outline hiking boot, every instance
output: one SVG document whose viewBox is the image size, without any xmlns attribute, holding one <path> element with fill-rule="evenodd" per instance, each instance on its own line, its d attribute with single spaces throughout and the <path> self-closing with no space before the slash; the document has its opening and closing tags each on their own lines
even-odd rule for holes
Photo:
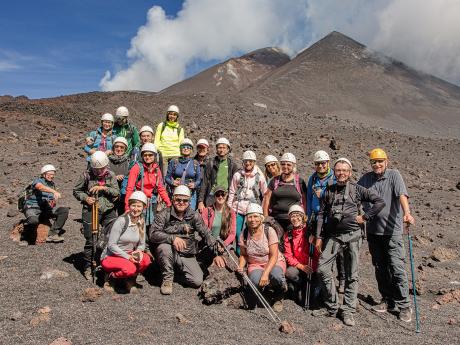
<svg viewBox="0 0 460 345">
<path fill-rule="evenodd" d="M 348 326 L 352 327 L 356 325 L 354 318 L 352 314 L 347 314 L 343 315 L 343 323 Z"/>
<path fill-rule="evenodd" d="M 25 240 L 22 240 L 18 242 L 18 246 L 24 246 L 24 247 L 29 245 L 29 242 Z"/>
<path fill-rule="evenodd" d="M 371 311 L 372 310 L 378 313 L 384 313 L 388 311 L 388 305 L 386 301 L 382 301 L 382 302 L 378 304 L 371 307 Z"/>
<path fill-rule="evenodd" d="M 60 243 L 64 242 L 64 237 L 61 236 L 57 234 L 53 234 L 55 235 L 51 235 L 46 238 L 46 242 L 49 243 Z"/>
<path fill-rule="evenodd" d="M 409 307 L 405 308 L 401 308 L 398 317 L 398 319 L 405 322 L 411 322 L 412 318 L 412 309 Z"/>
<path fill-rule="evenodd" d="M 85 278 L 85 279 L 89 281 L 92 280 L 92 273 L 90 268 L 88 268 L 83 271 L 83 275 Z"/>
<path fill-rule="evenodd" d="M 311 315 L 315 317 L 335 317 L 337 313 L 336 311 L 330 311 L 324 308 L 323 309 L 319 309 L 315 310 L 312 311 Z"/>
<path fill-rule="evenodd" d="M 161 294 L 166 295 L 170 295 L 172 294 L 173 282 L 168 280 L 164 280 L 160 288 L 160 290 Z"/>
<path fill-rule="evenodd" d="M 276 301 L 273 305 L 272 307 L 275 312 L 279 313 L 283 311 L 283 305 L 282 301 Z"/>
<path fill-rule="evenodd" d="M 338 293 L 340 294 L 344 294 L 345 290 L 345 280 L 340 280 L 339 282 L 338 289 Z"/>
</svg>

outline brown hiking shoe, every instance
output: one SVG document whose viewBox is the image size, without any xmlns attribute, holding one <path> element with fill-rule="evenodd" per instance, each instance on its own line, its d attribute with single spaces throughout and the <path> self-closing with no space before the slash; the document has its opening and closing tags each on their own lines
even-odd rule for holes
<svg viewBox="0 0 460 345">
<path fill-rule="evenodd" d="M 343 323 L 348 326 L 352 327 L 356 325 L 354 318 L 352 314 L 347 314 L 343 315 Z"/>
<path fill-rule="evenodd" d="M 276 301 L 273 305 L 272 307 L 275 312 L 279 313 L 283 311 L 283 305 L 282 301 Z"/>
<path fill-rule="evenodd" d="M 164 280 L 162 284 L 160 290 L 161 294 L 166 295 L 170 295 L 172 294 L 173 282 L 168 280 Z"/>
<path fill-rule="evenodd" d="M 382 302 L 378 304 L 371 307 L 372 310 L 378 313 L 383 313 L 387 312 L 388 308 L 387 302 L 386 301 L 382 301 Z"/>
<path fill-rule="evenodd" d="M 85 279 L 89 281 L 92 280 L 92 273 L 90 268 L 86 269 L 85 269 L 83 273 L 83 275 L 85 278 Z"/>
<path fill-rule="evenodd" d="M 399 314 L 398 319 L 405 322 L 411 322 L 412 318 L 412 309 L 409 307 L 405 308 L 401 308 Z"/>
</svg>

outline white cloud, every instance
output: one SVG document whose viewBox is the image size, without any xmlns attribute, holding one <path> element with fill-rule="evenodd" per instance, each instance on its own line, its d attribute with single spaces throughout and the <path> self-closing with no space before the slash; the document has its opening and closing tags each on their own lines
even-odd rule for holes
<svg viewBox="0 0 460 345">
<path fill-rule="evenodd" d="M 268 46 L 280 46 L 292 55 L 335 29 L 342 32 L 413 67 L 460 84 L 460 41 L 457 36 L 460 31 L 460 2 L 456 0 L 312 0 L 218 0 L 186 0 L 176 17 L 167 17 L 163 9 L 155 5 L 148 11 L 146 24 L 139 28 L 137 35 L 132 39 L 130 48 L 127 53 L 130 63 L 128 67 L 112 73 L 107 71 L 99 84 L 103 90 L 135 89 L 157 91 L 183 79 L 188 65 L 200 61 L 222 60 L 236 54 Z"/>
</svg>

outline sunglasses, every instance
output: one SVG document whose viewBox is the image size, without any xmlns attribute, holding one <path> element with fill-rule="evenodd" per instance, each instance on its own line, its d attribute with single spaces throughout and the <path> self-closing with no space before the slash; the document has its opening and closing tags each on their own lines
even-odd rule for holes
<svg viewBox="0 0 460 345">
<path fill-rule="evenodd" d="M 214 195 L 217 197 L 225 197 L 226 195 L 226 193 L 224 192 L 218 192 Z"/>
<path fill-rule="evenodd" d="M 156 155 L 148 153 L 145 153 L 141 156 L 146 157 L 153 157 Z"/>
<path fill-rule="evenodd" d="M 183 149 L 186 149 L 190 150 L 193 148 L 191 146 L 185 145 L 180 147 Z"/>
<path fill-rule="evenodd" d="M 269 167 L 268 168 L 276 166 L 276 163 L 269 163 L 265 165 L 267 166 L 265 167 Z"/>
<path fill-rule="evenodd" d="M 174 201 L 175 202 L 179 204 L 181 203 L 184 204 L 189 203 L 190 199 L 175 198 Z"/>
<path fill-rule="evenodd" d="M 326 161 L 321 161 L 319 162 L 314 162 L 315 166 L 326 165 L 327 165 L 328 162 Z"/>
<path fill-rule="evenodd" d="M 386 160 L 381 159 L 379 160 L 370 160 L 370 164 L 373 165 L 380 163 L 382 163 Z"/>
</svg>

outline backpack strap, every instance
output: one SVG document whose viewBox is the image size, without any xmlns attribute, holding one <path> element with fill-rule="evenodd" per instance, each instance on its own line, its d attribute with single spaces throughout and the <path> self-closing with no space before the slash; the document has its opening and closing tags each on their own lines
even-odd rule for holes
<svg viewBox="0 0 460 345">
<path fill-rule="evenodd" d="M 210 208 L 208 208 L 207 211 L 208 227 L 209 230 L 211 230 L 212 226 L 212 224 L 210 224 L 211 216 Z"/>
<path fill-rule="evenodd" d="M 121 217 L 123 217 L 125 222 L 121 232 L 120 235 L 120 237 L 125 233 L 129 225 L 129 216 L 128 214 L 125 214 Z"/>
<path fill-rule="evenodd" d="M 274 187 L 274 191 L 278 188 L 280 183 L 281 175 L 280 175 L 276 177 L 275 178 Z"/>
</svg>

